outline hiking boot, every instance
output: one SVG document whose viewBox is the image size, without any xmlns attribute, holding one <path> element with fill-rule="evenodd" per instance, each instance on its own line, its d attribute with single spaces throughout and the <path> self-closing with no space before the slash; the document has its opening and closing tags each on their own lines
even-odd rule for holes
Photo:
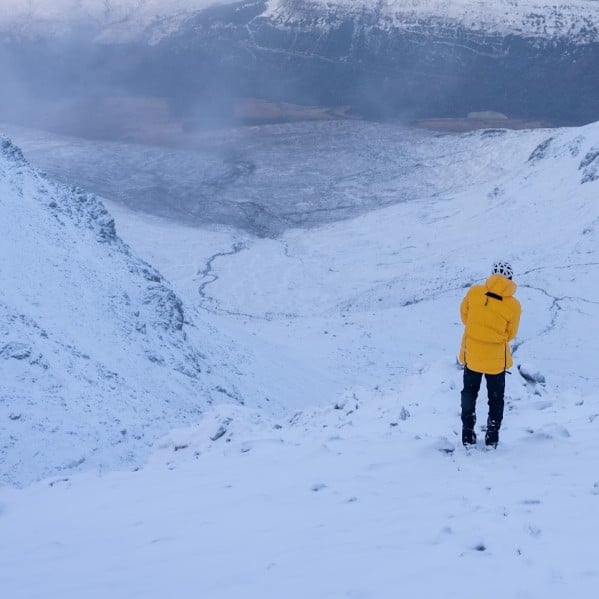
<svg viewBox="0 0 599 599">
<path fill-rule="evenodd" d="M 477 439 L 476 434 L 474 430 L 469 428 L 462 428 L 462 442 L 464 446 L 475 445 Z"/>
<path fill-rule="evenodd" d="M 499 434 L 498 436 L 500 426 L 497 422 L 490 420 L 487 423 L 487 427 L 485 437 L 485 445 L 488 446 L 497 447 L 499 438 Z"/>
</svg>

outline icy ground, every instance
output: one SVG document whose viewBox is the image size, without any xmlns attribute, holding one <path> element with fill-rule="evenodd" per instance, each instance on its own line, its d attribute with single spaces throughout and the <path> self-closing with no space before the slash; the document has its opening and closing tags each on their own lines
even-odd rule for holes
<svg viewBox="0 0 599 599">
<path fill-rule="evenodd" d="M 269 388 L 259 406 L 213 405 L 194 427 L 175 430 L 157 442 L 149 463 L 138 471 L 56 476 L 22 489 L 0 488 L 0 592 L 6 597 L 197 597 L 386 598 L 412 596 L 470 599 L 592 597 L 599 582 L 596 547 L 599 530 L 598 416 L 599 230 L 599 125 L 578 129 L 433 137 L 428 151 L 437 155 L 435 191 L 413 195 L 410 200 L 308 230 L 290 229 L 272 240 L 223 226 L 194 228 L 108 203 L 120 234 L 139 255 L 159 269 L 197 318 L 236 341 L 247 355 L 234 372 L 246 387 Z M 499 449 L 465 451 L 458 442 L 460 373 L 454 362 L 462 330 L 457 309 L 467 286 L 486 277 L 491 262 L 499 256 L 513 261 L 524 317 L 513 355 L 518 366 L 508 378 L 506 415 Z M 440 150 L 435 141 L 471 153 L 472 169 L 463 171 L 463 155 Z M 485 401 L 481 397 L 478 421 L 485 423 Z M 329 156 L 330 173 L 337 173 L 336 155 Z"/>
</svg>

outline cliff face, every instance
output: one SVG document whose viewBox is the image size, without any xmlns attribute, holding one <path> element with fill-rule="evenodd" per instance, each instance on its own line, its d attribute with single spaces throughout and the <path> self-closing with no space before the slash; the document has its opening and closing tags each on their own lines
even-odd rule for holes
<svg viewBox="0 0 599 599">
<path fill-rule="evenodd" d="M 544 118 L 568 121 L 589 121 L 599 118 L 599 86 L 595 83 L 599 53 L 597 21 L 580 12 L 558 13 L 553 7 L 544 14 L 519 13 L 499 20 L 483 15 L 478 23 L 475 16 L 432 14 L 431 10 L 414 13 L 394 13 L 381 3 L 371 6 L 285 0 L 274 7 L 261 2 L 208 9 L 184 24 L 176 34 L 162 40 L 156 49 L 165 56 L 179 56 L 179 65 L 193 75 L 185 80 L 199 95 L 218 94 L 219 89 L 236 89 L 238 94 L 317 104 L 349 104 L 358 112 L 374 116 L 460 116 L 474 110 L 492 109 L 522 118 Z"/>
<path fill-rule="evenodd" d="M 119 21 L 106 15 L 76 30 L 45 37 L 23 35 L 5 37 L 2 53 L 17 72 L 38 72 L 34 92 L 42 95 L 59 81 L 62 90 L 77 95 L 89 93 L 102 94 L 117 87 L 120 93 L 167 96 L 175 113 L 189 115 L 196 111 L 228 116 L 232 99 L 245 96 L 300 103 L 350 105 L 356 112 L 372 116 L 462 116 L 471 111 L 494 110 L 522 118 L 541 118 L 565 122 L 585 122 L 599 119 L 599 89 L 596 66 L 599 62 L 599 3 L 588 0 L 560 4 L 498 1 L 492 2 L 415 0 L 411 3 L 359 2 L 320 2 L 300 0 L 261 1 L 225 4 L 203 8 L 189 0 L 187 12 L 142 19 L 134 11 Z"/>
</svg>

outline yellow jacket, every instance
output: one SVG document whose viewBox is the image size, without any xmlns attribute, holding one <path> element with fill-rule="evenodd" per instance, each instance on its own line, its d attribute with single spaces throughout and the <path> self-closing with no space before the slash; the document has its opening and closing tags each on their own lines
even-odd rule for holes
<svg viewBox="0 0 599 599">
<path fill-rule="evenodd" d="M 465 328 L 461 346 L 459 360 L 471 370 L 487 374 L 497 374 L 506 370 L 513 365 L 509 342 L 516 337 L 520 320 L 521 308 L 519 301 L 513 297 L 517 286 L 512 280 L 500 275 L 491 275 L 484 285 L 472 285 L 461 304 L 460 311 Z"/>
</svg>

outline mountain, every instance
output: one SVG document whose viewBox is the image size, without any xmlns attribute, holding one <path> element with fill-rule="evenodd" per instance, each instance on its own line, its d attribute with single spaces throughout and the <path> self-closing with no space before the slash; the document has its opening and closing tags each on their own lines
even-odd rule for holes
<svg viewBox="0 0 599 599">
<path fill-rule="evenodd" d="M 162 274 L 135 256 L 116 233 L 114 221 L 97 198 L 79 189 L 59 184 L 29 166 L 19 149 L 6 136 L 0 139 L 0 264 L 2 284 L 0 288 L 0 364 L 3 377 L 0 386 L 0 466 L 2 480 L 21 485 L 54 473 L 75 468 L 132 467 L 141 462 L 155 438 L 177 424 L 192 421 L 217 397 L 244 401 L 232 383 L 214 373 L 214 365 L 227 360 L 233 345 L 224 353 L 218 349 L 220 337 L 213 328 L 194 320 Z"/>
<path fill-rule="evenodd" d="M 330 2 L 290 0 L 206 4 L 202 1 L 144 2 L 64 2 L 51 11 L 41 1 L 5 8 L 0 24 L 5 31 L 0 60 L 20 91 L 34 98 L 93 97 L 112 94 L 168 98 L 171 113 L 200 121 L 232 122 L 236 98 L 254 97 L 268 100 L 332 106 L 348 105 L 355 113 L 375 117 L 464 117 L 468 112 L 491 110 L 521 119 L 537 119 L 560 123 L 583 123 L 599 119 L 599 91 L 595 76 L 599 53 L 599 4 L 592 0 L 563 3 L 465 0 L 449 3 L 436 0 L 418 0 L 408 3 L 361 1 Z"/>
<path fill-rule="evenodd" d="M 0 9 L 0 28 L 14 35 L 29 37 L 46 37 L 61 36 L 76 32 L 95 33 L 98 43 L 110 39 L 114 41 L 123 41 L 140 36 L 149 28 L 157 35 L 166 35 L 189 16 L 210 6 L 225 2 L 228 0 L 54 0 L 50 3 L 43 0 L 4 0 Z"/>
<path fill-rule="evenodd" d="M 339 23 L 352 19 L 370 27 L 383 30 L 393 28 L 416 31 L 428 21 L 437 27 L 439 34 L 448 33 L 452 27 L 484 33 L 553 39 L 564 38 L 581 44 L 597 40 L 598 33 L 596 16 L 599 10 L 594 0 L 582 0 L 565 2 L 558 4 L 541 0 L 532 3 L 521 0 L 457 0 L 449 3 L 439 0 L 415 0 L 411 2 L 383 2 L 376 0 L 337 0 L 331 3 L 320 0 L 277 0 L 241 3 L 224 0 L 57 0 L 49 4 L 43 0 L 4 0 L 0 13 L 0 27 L 5 31 L 26 36 L 59 36 L 81 27 L 98 32 L 95 42 L 124 41 L 144 37 L 149 43 L 170 35 L 184 21 L 205 11 L 212 12 L 219 6 L 231 6 L 237 14 L 247 7 L 260 6 L 259 18 L 270 20 L 282 29 L 299 26 L 318 28 L 322 31 L 335 28 Z"/>
</svg>

